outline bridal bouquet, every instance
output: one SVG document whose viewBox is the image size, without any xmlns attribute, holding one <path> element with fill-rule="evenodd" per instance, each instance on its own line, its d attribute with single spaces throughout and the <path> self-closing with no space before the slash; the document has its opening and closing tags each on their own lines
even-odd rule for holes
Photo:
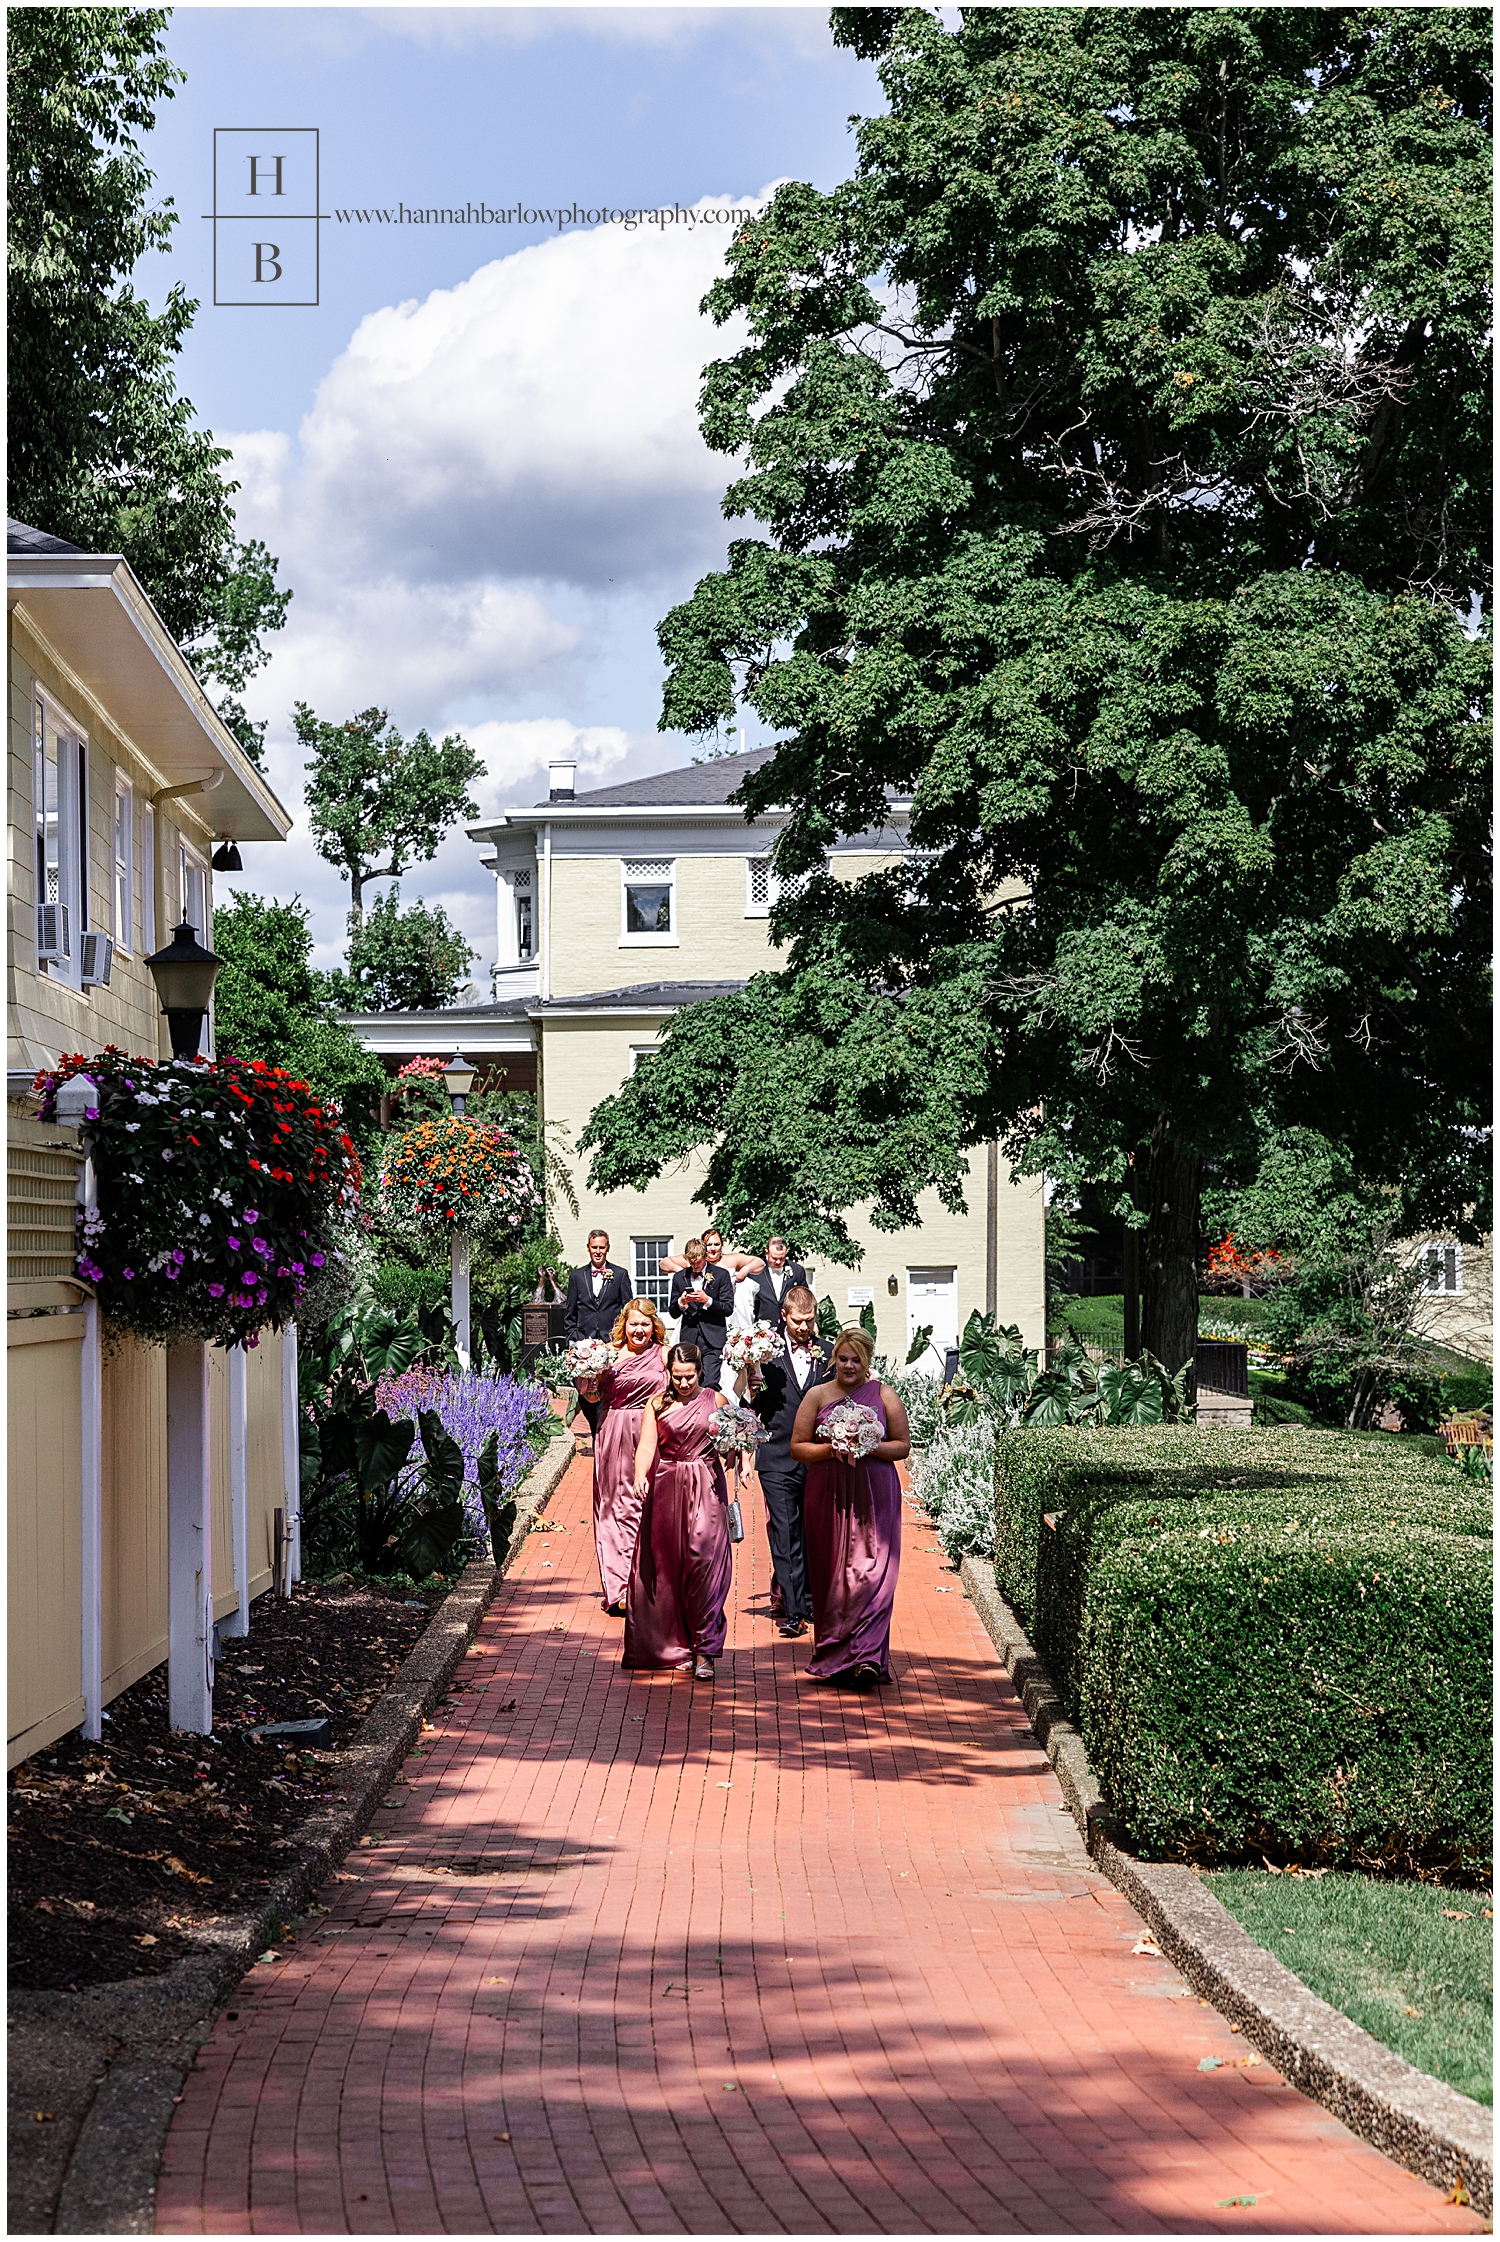
<svg viewBox="0 0 1500 2242">
<path fill-rule="evenodd" d="M 784 1337 L 764 1321 L 758 1321 L 752 1329 L 732 1331 L 728 1334 L 722 1358 L 735 1373 L 757 1368 L 782 1356 L 785 1351 Z"/>
<path fill-rule="evenodd" d="M 576 1385 L 586 1380 L 592 1382 L 605 1370 L 611 1368 L 615 1360 L 615 1352 L 609 1342 L 602 1338 L 584 1338 L 570 1343 L 567 1349 L 567 1362 L 569 1373 Z"/>
<path fill-rule="evenodd" d="M 851 1462 L 861 1461 L 877 1447 L 884 1436 L 879 1415 L 867 1405 L 849 1402 L 839 1402 L 821 1412 L 815 1429 L 817 1437 L 829 1440 L 836 1456 Z"/>
<path fill-rule="evenodd" d="M 713 1447 L 718 1454 L 727 1458 L 734 1457 L 747 1450 L 753 1452 L 758 1443 L 769 1437 L 768 1431 L 754 1411 L 726 1397 L 717 1406 L 709 1424 Z"/>
</svg>

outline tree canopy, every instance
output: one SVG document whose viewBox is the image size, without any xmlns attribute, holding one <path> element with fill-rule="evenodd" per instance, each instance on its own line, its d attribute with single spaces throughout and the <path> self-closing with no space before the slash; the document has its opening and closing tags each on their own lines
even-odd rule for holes
<svg viewBox="0 0 1500 2242">
<path fill-rule="evenodd" d="M 595 1187 L 638 1181 L 707 1144 L 706 1198 L 738 1232 L 748 1217 L 850 1258 L 844 1211 L 865 1199 L 877 1226 L 909 1223 L 921 1186 L 960 1203 L 968 1148 L 997 1136 L 1019 1170 L 1125 1184 L 1132 1159 L 1146 1210 L 1145 1342 L 1174 1368 L 1193 1353 L 1198 1198 L 1205 1170 L 1248 1177 L 1280 1131 L 1313 1128 L 1420 1223 L 1486 1207 L 1475 1147 L 1487 1121 L 1487 657 L 1473 630 L 1489 614 L 1489 20 L 1480 10 L 971 8 L 951 33 L 922 9 L 837 10 L 834 36 L 879 59 L 890 110 L 859 125 L 856 173 L 829 194 L 791 183 L 737 235 L 706 309 L 748 327 L 745 346 L 707 370 L 700 417 L 707 442 L 742 462 L 724 508 L 760 524 L 662 625 L 666 727 L 703 734 L 748 702 L 779 741 L 739 794 L 748 814 L 783 809 L 773 935 L 789 945 L 785 970 L 677 1018 L 661 1050 L 590 1122 Z M 910 803 L 910 849 L 859 878 L 832 875 L 835 843 L 882 829 L 892 800 Z"/>
<path fill-rule="evenodd" d="M 305 792 L 311 832 L 317 852 L 351 882 L 351 940 L 356 939 L 364 917 L 363 890 L 375 879 L 398 878 L 411 862 L 431 860 L 455 819 L 479 816 L 479 806 L 467 794 L 471 782 L 485 772 L 483 762 L 457 733 L 435 744 L 425 729 L 405 740 L 384 709 L 370 707 L 341 724 L 320 720 L 307 704 L 298 702 L 294 711 L 297 740 L 310 751 Z"/>
<path fill-rule="evenodd" d="M 9 507 L 13 514 L 88 549 L 122 552 L 201 673 L 228 692 L 220 712 L 258 762 L 265 726 L 251 725 L 237 696 L 267 657 L 261 636 L 281 626 L 291 593 L 276 588 L 276 563 L 261 542 L 237 540 L 227 452 L 195 424 L 192 404 L 177 393 L 173 364 L 198 307 L 178 283 L 155 314 L 127 282 L 142 255 L 167 248 L 178 219 L 170 197 L 155 205 L 139 138 L 185 78 L 165 55 L 162 36 L 171 11 L 161 9 L 37 7 L 18 11 L 8 25 Z"/>
<path fill-rule="evenodd" d="M 287 1067 L 328 1098 L 341 1101 L 355 1137 L 366 1141 L 375 1126 L 379 1097 L 389 1084 L 381 1062 L 330 1014 L 329 996 L 311 965 L 312 938 L 307 911 L 297 898 L 285 903 L 240 890 L 214 912 L 214 946 L 222 961 L 214 996 L 215 1046 L 220 1053 Z"/>
<path fill-rule="evenodd" d="M 453 1005 L 466 983 L 469 969 L 477 954 L 439 906 L 419 901 L 403 910 L 395 893 L 376 900 L 349 944 L 348 971 L 330 976 L 330 988 L 341 1008 L 352 1011 L 430 1011 Z"/>
</svg>

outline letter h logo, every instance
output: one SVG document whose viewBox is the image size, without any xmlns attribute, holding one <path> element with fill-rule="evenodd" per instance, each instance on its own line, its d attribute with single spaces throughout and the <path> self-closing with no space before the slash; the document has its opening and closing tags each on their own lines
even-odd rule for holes
<svg viewBox="0 0 1500 2242">
<path fill-rule="evenodd" d="M 213 200 L 214 252 L 214 304 L 222 306 L 316 306 L 319 300 L 319 134 L 317 128 L 216 128 L 214 134 Z"/>
</svg>

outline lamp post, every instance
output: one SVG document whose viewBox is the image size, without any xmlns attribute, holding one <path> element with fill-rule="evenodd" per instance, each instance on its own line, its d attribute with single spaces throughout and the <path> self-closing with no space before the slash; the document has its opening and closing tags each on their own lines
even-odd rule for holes
<svg viewBox="0 0 1500 2242">
<path fill-rule="evenodd" d="M 212 1733 L 213 1648 L 211 1428 L 208 1350 L 203 1339 L 171 1343 L 166 1350 L 169 1724 L 174 1728 L 207 1735 Z M 146 959 L 168 1022 L 174 1059 L 196 1055 L 221 961 L 198 942 L 195 928 L 185 919 L 176 927 L 171 943 Z"/>
<path fill-rule="evenodd" d="M 176 927 L 172 942 L 146 959 L 168 1023 L 174 1057 L 191 1057 L 197 1052 L 221 961 L 198 942 L 195 928 L 185 920 Z"/>
<path fill-rule="evenodd" d="M 451 1239 L 451 1311 L 455 1332 L 455 1344 L 461 1368 L 466 1372 L 470 1367 L 470 1301 L 469 1236 L 465 1227 L 455 1226 Z M 457 1049 L 444 1070 L 444 1083 L 449 1095 L 454 1118 L 464 1118 L 467 1098 L 478 1072 Z"/>
</svg>

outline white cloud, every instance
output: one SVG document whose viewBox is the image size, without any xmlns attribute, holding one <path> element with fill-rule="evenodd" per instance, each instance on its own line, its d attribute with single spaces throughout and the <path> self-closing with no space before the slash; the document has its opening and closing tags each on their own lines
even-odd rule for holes
<svg viewBox="0 0 1500 2242">
<path fill-rule="evenodd" d="M 291 735 L 291 704 L 304 700 L 326 718 L 377 704 L 403 729 L 461 729 L 485 759 L 484 814 L 541 797 L 548 760 L 575 757 L 581 786 L 604 784 L 681 761 L 683 744 L 637 728 L 655 707 L 621 709 L 628 723 L 580 723 L 592 674 L 623 669 L 655 701 L 654 620 L 722 558 L 726 536 L 719 501 L 734 464 L 708 452 L 697 430 L 697 397 L 704 361 L 735 345 L 696 309 L 721 266 L 731 226 L 683 225 L 676 230 L 600 228 L 561 235 L 484 266 L 460 285 L 367 315 L 327 374 L 296 437 L 267 428 L 232 437 L 240 534 L 264 536 L 295 595 L 268 665 L 246 695 L 253 716 L 268 718 L 269 777 L 298 820 L 288 845 L 247 870 L 251 885 L 301 892 L 314 909 L 321 962 L 336 955 L 348 893 L 310 851 L 302 805 L 301 752 Z M 466 897 L 460 923 L 493 957 L 493 885 L 461 830 L 403 882 L 402 896 Z"/>
</svg>

